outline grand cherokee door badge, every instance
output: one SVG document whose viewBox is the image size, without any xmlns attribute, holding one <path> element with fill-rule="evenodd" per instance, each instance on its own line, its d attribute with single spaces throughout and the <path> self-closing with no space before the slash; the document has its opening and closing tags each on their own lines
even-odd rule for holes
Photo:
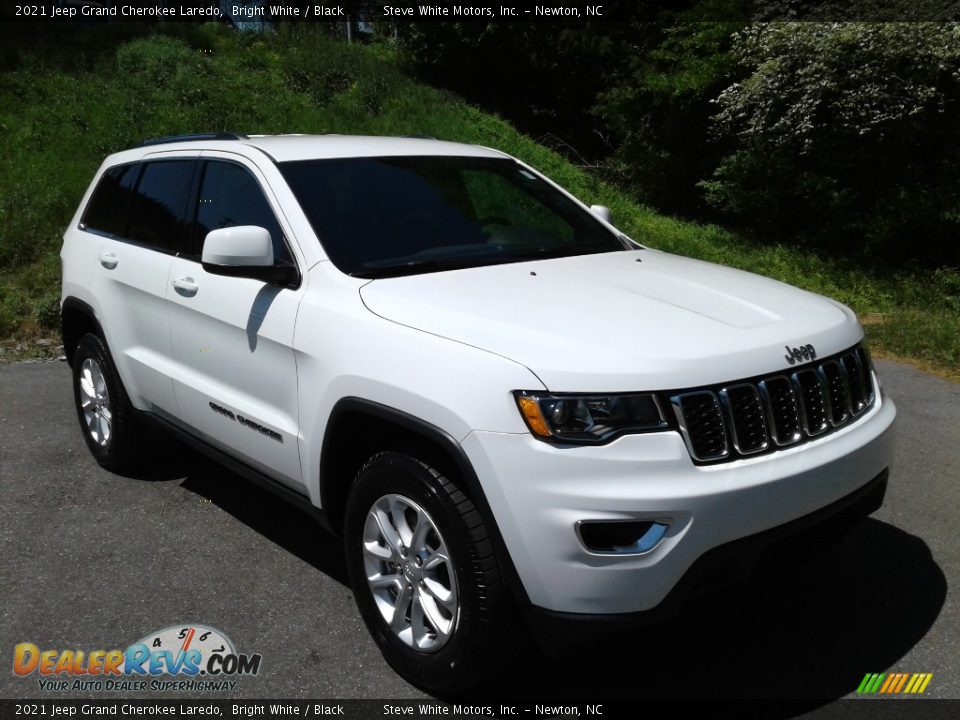
<svg viewBox="0 0 960 720">
<path fill-rule="evenodd" d="M 236 414 L 229 410 L 211 401 L 209 405 L 213 411 L 277 441 L 283 444 L 283 438 L 281 434 L 241 415 Z"/>
</svg>

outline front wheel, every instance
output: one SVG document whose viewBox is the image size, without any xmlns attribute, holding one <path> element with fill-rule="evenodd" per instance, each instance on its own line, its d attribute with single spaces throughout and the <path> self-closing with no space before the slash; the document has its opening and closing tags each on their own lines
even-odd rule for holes
<svg viewBox="0 0 960 720">
<path fill-rule="evenodd" d="M 504 668 L 519 640 L 516 620 L 484 522 L 471 501 L 452 481 L 427 464 L 401 453 L 385 452 L 372 457 L 359 472 L 349 497 L 345 524 L 347 565 L 357 605 L 370 633 L 391 666 L 412 683 L 433 691 L 457 691 L 482 683 Z"/>
</svg>

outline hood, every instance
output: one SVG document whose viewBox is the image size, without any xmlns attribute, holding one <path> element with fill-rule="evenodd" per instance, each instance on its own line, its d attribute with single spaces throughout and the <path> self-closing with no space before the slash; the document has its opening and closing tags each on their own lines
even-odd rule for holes
<svg viewBox="0 0 960 720">
<path fill-rule="evenodd" d="M 758 275 L 648 249 L 507 264 L 375 280 L 362 287 L 359 294 L 370 311 L 386 319 L 495 353 L 528 367 L 551 391 L 606 392 L 677 389 L 722 382 L 789 369 L 784 348 L 812 344 L 820 357 L 844 350 L 862 339 L 862 331 L 852 311 L 831 300 Z"/>
</svg>

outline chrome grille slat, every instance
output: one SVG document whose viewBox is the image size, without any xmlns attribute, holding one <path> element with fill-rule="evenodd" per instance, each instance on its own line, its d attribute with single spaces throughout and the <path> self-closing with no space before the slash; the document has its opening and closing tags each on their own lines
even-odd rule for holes
<svg viewBox="0 0 960 720">
<path fill-rule="evenodd" d="M 770 419 L 771 434 L 774 441 L 779 447 L 790 445 L 802 439 L 801 419 L 795 390 L 789 378 L 781 375 L 768 378 L 759 382 L 758 387 L 765 400 Z"/>
<path fill-rule="evenodd" d="M 753 454 L 766 449 L 769 445 L 769 434 L 767 428 L 767 422 L 758 390 L 753 384 L 742 383 L 722 389 L 720 395 L 729 415 L 733 446 L 741 454 Z"/>
<path fill-rule="evenodd" d="M 848 378 L 848 389 L 850 397 L 851 409 L 854 416 L 859 415 L 868 405 L 869 394 L 866 389 L 865 379 L 866 375 L 862 364 L 855 352 L 843 353 L 839 361 Z"/>
<path fill-rule="evenodd" d="M 725 426 L 716 393 L 708 391 L 699 391 L 672 398 L 674 408 L 681 430 L 687 441 L 689 450 L 694 459 L 701 461 L 708 461 L 721 459 L 727 456 L 729 452 Z"/>
<path fill-rule="evenodd" d="M 851 415 L 848 383 L 841 365 L 835 360 L 829 360 L 822 363 L 817 369 L 825 389 L 828 402 L 828 414 L 831 425 L 835 427 L 844 424 Z"/>
<path fill-rule="evenodd" d="M 827 403 L 825 389 L 818 372 L 813 369 L 805 369 L 793 373 L 791 378 L 800 396 L 804 431 L 808 436 L 813 437 L 823 433 L 830 427 L 827 417 Z"/>
<path fill-rule="evenodd" d="M 722 462 L 795 445 L 812 440 L 855 421 L 874 403 L 872 372 L 867 353 L 859 346 L 845 352 L 798 367 L 790 374 L 780 374 L 708 388 L 694 389 L 673 394 L 671 400 L 681 433 L 692 458 L 699 463 Z"/>
<path fill-rule="evenodd" d="M 863 386 L 867 399 L 867 406 L 872 405 L 874 399 L 873 386 L 871 374 L 871 363 L 865 351 L 862 347 L 857 347 L 855 353 L 862 371 L 862 380 Z"/>
</svg>

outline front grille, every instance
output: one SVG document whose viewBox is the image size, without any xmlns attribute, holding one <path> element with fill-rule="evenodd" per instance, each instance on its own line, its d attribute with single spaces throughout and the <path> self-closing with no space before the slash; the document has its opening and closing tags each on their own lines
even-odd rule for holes
<svg viewBox="0 0 960 720">
<path fill-rule="evenodd" d="M 777 374 L 719 386 L 681 391 L 670 396 L 680 429 L 692 458 L 699 463 L 721 462 L 753 455 L 804 442 L 849 424 L 864 413 L 874 402 L 869 359 L 863 349 L 858 346 L 849 351 L 807 364 L 788 374 Z"/>
</svg>

